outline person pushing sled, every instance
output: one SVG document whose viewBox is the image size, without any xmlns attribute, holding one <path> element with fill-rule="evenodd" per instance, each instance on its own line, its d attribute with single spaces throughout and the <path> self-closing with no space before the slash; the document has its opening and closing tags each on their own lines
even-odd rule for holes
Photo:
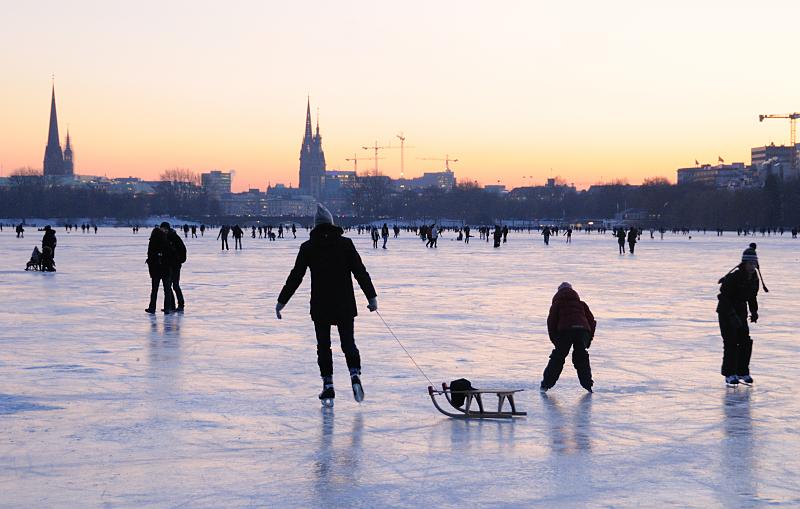
<svg viewBox="0 0 800 509">
<path fill-rule="evenodd" d="M 281 312 L 301 283 L 308 267 L 311 271 L 311 291 L 310 312 L 317 338 L 317 360 L 323 382 L 323 391 L 318 396 L 324 406 L 332 408 L 335 396 L 333 381 L 333 365 L 331 347 L 331 325 L 337 325 L 342 349 L 345 354 L 355 400 L 361 402 L 365 396 L 360 378 L 361 374 L 361 359 L 354 337 L 354 318 L 357 314 L 356 304 L 351 274 L 355 277 L 360 287 L 368 300 L 368 309 L 372 312 L 378 309 L 376 292 L 369 275 L 352 241 L 343 235 L 344 231 L 333 223 L 333 215 L 320 203 L 315 218 L 315 226 L 310 235 L 310 239 L 301 245 L 295 263 L 278 298 L 275 310 L 277 319 L 282 319 Z"/>
</svg>

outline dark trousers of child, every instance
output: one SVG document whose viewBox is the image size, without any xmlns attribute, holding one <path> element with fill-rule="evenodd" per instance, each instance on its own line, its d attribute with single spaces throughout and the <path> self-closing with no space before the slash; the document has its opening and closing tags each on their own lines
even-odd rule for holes
<svg viewBox="0 0 800 509">
<path fill-rule="evenodd" d="M 567 356 L 572 348 L 572 362 L 577 372 L 580 383 L 585 389 L 590 389 L 593 384 L 589 356 L 586 348 L 590 342 L 590 336 L 588 331 L 584 329 L 572 329 L 565 331 L 559 331 L 547 366 L 544 371 L 542 384 L 546 389 L 555 385 L 560 376 Z"/>
<path fill-rule="evenodd" d="M 317 359 L 321 377 L 331 377 L 333 373 L 333 363 L 331 347 L 331 324 L 318 322 L 314 322 L 317 341 Z M 354 323 L 351 319 L 347 321 L 343 321 L 337 325 L 340 338 L 341 348 L 345 355 L 348 368 L 352 371 L 354 369 L 360 371 L 361 365 L 360 355 L 354 339 Z"/>
<path fill-rule="evenodd" d="M 734 315 L 718 313 L 721 334 L 723 339 L 723 361 L 721 369 L 722 376 L 740 375 L 742 376 L 750 374 L 749 367 L 752 351 L 753 342 L 749 334 L 749 328 L 746 315 Z"/>
</svg>

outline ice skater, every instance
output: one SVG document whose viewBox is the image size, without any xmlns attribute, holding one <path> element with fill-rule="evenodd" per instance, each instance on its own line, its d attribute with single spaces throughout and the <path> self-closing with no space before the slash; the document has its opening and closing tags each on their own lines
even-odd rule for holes
<svg viewBox="0 0 800 509">
<path fill-rule="evenodd" d="M 743 252 L 740 264 L 718 281 L 721 286 L 716 309 L 723 343 L 723 359 L 721 371 L 727 385 L 734 386 L 741 382 L 752 385 L 753 379 L 750 375 L 749 367 L 752 351 L 752 341 L 747 320 L 748 306 L 750 313 L 750 322 L 756 323 L 759 317 L 757 297 L 760 272 L 755 243 L 751 243 Z"/>
<path fill-rule="evenodd" d="M 236 223 L 231 230 L 232 234 L 234 238 L 235 246 L 235 250 L 239 249 L 240 251 L 242 248 L 242 238 L 244 233 L 240 226 Z"/>
<path fill-rule="evenodd" d="M 381 230 L 381 236 L 383 240 L 383 244 L 382 247 L 383 249 L 387 249 L 386 245 L 389 237 L 389 229 L 387 223 L 384 223 Z"/>
<path fill-rule="evenodd" d="M 629 249 L 630 254 L 632 255 L 634 254 L 635 246 L 638 240 L 638 235 L 639 235 L 638 231 L 635 227 L 631 227 L 628 233 L 627 238 Z"/>
<path fill-rule="evenodd" d="M 170 284 L 171 292 L 174 291 L 174 295 L 177 299 L 177 306 L 176 311 L 183 312 L 185 307 L 185 300 L 180 285 L 181 265 L 186 262 L 187 250 L 183 241 L 175 230 L 173 230 L 168 222 L 162 222 L 160 227 L 165 234 L 171 250 L 174 255 L 170 261 Z"/>
<path fill-rule="evenodd" d="M 581 300 L 577 293 L 568 282 L 562 282 L 553 298 L 547 321 L 547 325 L 549 337 L 555 348 L 550 355 L 550 359 L 545 369 L 540 387 L 541 391 L 547 391 L 555 385 L 562 371 L 566 357 L 572 347 L 572 362 L 577 372 L 581 386 L 591 393 L 593 384 L 588 349 L 595 334 L 596 322 L 587 304 Z"/>
<path fill-rule="evenodd" d="M 166 234 L 161 228 L 155 227 L 152 231 L 149 240 L 146 263 L 147 263 L 151 280 L 151 291 L 149 305 L 145 310 L 148 314 L 154 314 L 156 310 L 158 288 L 160 283 L 163 283 L 164 297 L 164 313 L 168 314 L 172 313 L 175 306 L 172 291 L 170 290 L 171 284 L 170 275 L 173 256 Z"/>
<path fill-rule="evenodd" d="M 227 225 L 222 225 L 218 233 L 217 240 L 221 240 L 221 250 L 229 250 L 228 239 L 228 235 L 230 231 L 230 227 Z M 201 236 L 203 231 L 203 227 L 201 225 Z"/>
<path fill-rule="evenodd" d="M 549 240 L 551 235 L 551 231 L 549 227 L 547 226 L 546 225 L 541 234 L 542 235 L 543 235 L 545 245 L 549 247 Z"/>
<path fill-rule="evenodd" d="M 621 227 L 616 230 L 615 235 L 617 237 L 619 249 L 619 254 L 625 254 L 625 246 L 626 236 L 624 228 Z"/>
<path fill-rule="evenodd" d="M 46 225 L 44 229 L 44 234 L 42 240 L 42 248 L 43 250 L 48 247 L 50 248 L 53 259 L 54 259 L 55 250 L 57 243 L 56 232 L 52 229 L 50 225 Z"/>
<path fill-rule="evenodd" d="M 369 275 L 352 241 L 343 235 L 343 230 L 333 224 L 332 214 L 319 203 L 309 240 L 302 243 L 294 265 L 279 296 L 275 309 L 277 318 L 282 319 L 281 311 L 301 284 L 307 268 L 311 268 L 311 292 L 310 311 L 317 339 L 317 360 L 324 387 L 319 397 L 325 406 L 332 406 L 335 395 L 333 380 L 333 364 L 331 348 L 331 325 L 337 325 L 342 349 L 345 355 L 355 400 L 360 402 L 365 398 L 361 381 L 361 358 L 354 339 L 354 317 L 358 315 L 351 274 L 355 277 L 368 302 L 368 309 L 375 312 L 378 308 L 376 292 Z"/>
</svg>

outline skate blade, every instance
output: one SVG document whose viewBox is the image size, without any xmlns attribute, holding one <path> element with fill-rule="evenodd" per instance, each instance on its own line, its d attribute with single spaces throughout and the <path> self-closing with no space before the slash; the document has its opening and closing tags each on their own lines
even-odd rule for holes
<svg viewBox="0 0 800 509">
<path fill-rule="evenodd" d="M 334 404 L 334 399 L 330 398 L 325 398 L 321 400 L 321 402 L 322 406 L 326 408 L 333 408 Z"/>
<path fill-rule="evenodd" d="M 353 384 L 353 392 L 355 401 L 361 403 L 364 399 L 364 393 L 361 384 Z"/>
</svg>

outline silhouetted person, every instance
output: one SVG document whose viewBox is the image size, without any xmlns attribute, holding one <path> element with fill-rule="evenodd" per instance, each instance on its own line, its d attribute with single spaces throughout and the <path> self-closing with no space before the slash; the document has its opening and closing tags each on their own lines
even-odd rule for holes
<svg viewBox="0 0 800 509">
<path fill-rule="evenodd" d="M 234 238 L 235 244 L 235 249 L 242 249 L 242 243 L 243 231 L 237 223 L 231 230 Z"/>
<path fill-rule="evenodd" d="M 154 314 L 156 310 L 157 296 L 159 285 L 163 283 L 164 297 L 164 313 L 167 314 L 171 313 L 175 307 L 171 288 L 170 274 L 173 261 L 173 254 L 167 236 L 161 228 L 156 227 L 152 230 L 148 245 L 147 263 L 151 280 L 151 290 L 149 306 L 145 310 L 147 313 Z"/>
<path fill-rule="evenodd" d="M 42 240 L 42 248 L 49 247 L 51 255 L 54 260 L 54 255 L 57 242 L 55 230 L 52 229 L 50 225 L 46 225 L 44 229 L 44 234 Z"/>
<path fill-rule="evenodd" d="M 721 373 L 726 379 L 727 384 L 736 385 L 741 381 L 748 384 L 753 383 L 749 368 L 753 342 L 751 338 L 747 318 L 748 306 L 750 313 L 750 321 L 755 324 L 759 319 L 757 296 L 759 288 L 759 278 L 757 274 L 759 267 L 755 243 L 751 243 L 748 248 L 744 250 L 740 264 L 718 281 L 721 286 L 716 310 L 723 342 L 723 358 Z"/>
<path fill-rule="evenodd" d="M 541 391 L 547 391 L 555 385 L 561 374 L 566 357 L 572 347 L 572 362 L 578 374 L 579 382 L 587 391 L 592 392 L 593 383 L 589 358 L 588 350 L 595 333 L 596 323 L 588 305 L 581 301 L 577 293 L 568 282 L 562 282 L 553 298 L 548 317 L 547 324 L 549 337 L 554 346 L 540 386 Z"/>
<path fill-rule="evenodd" d="M 317 338 L 317 360 L 323 382 L 323 391 L 319 396 L 320 400 L 332 401 L 335 396 L 333 381 L 333 368 L 330 331 L 332 325 L 336 325 L 349 370 L 355 399 L 360 402 L 363 398 L 363 388 L 361 384 L 361 358 L 354 339 L 354 321 L 357 311 L 351 274 L 357 281 L 368 301 L 368 310 L 373 311 L 378 309 L 376 292 L 369 275 L 352 241 L 343 235 L 343 230 L 333 224 L 333 217 L 325 207 L 319 204 L 309 241 L 302 243 L 294 265 L 279 296 L 276 306 L 276 317 L 281 320 L 281 312 L 301 283 L 307 269 L 311 269 L 311 304 L 310 311 Z"/>
<path fill-rule="evenodd" d="M 629 230 L 627 238 L 629 247 L 630 254 L 634 254 L 635 244 L 637 243 L 638 237 L 637 229 L 635 227 L 631 227 L 631 229 Z"/>
<path fill-rule="evenodd" d="M 551 231 L 549 227 L 545 225 L 545 227 L 542 232 L 542 233 L 544 240 L 545 245 L 549 245 L 549 240 L 551 235 Z"/>
<path fill-rule="evenodd" d="M 230 231 L 230 227 L 227 225 L 222 225 L 218 234 L 217 239 L 220 240 L 221 238 L 221 250 L 229 250 L 228 239 L 228 235 Z M 203 230 L 201 225 L 201 235 Z"/>
<path fill-rule="evenodd" d="M 175 230 L 171 228 L 169 222 L 162 222 L 160 227 L 165 234 L 173 256 L 171 260 L 170 271 L 170 278 L 171 288 L 177 299 L 177 311 L 183 311 L 185 306 L 184 296 L 180 287 L 181 267 L 186 261 L 187 250 L 183 241 Z"/>
<path fill-rule="evenodd" d="M 619 250 L 619 254 L 624 254 L 625 252 L 625 244 L 626 236 L 625 232 L 623 228 L 619 228 L 616 233 L 616 235 L 618 242 Z"/>
</svg>

